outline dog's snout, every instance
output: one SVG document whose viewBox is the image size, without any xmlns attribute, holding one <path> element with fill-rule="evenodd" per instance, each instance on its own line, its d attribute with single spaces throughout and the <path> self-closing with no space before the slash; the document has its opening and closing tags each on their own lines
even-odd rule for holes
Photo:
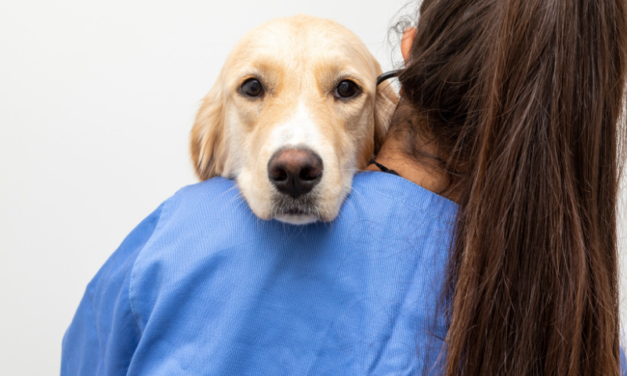
<svg viewBox="0 0 627 376">
<path fill-rule="evenodd" d="M 292 197 L 296 198 L 311 191 L 316 184 L 320 181 L 323 171 L 323 164 L 322 160 L 317 154 L 310 150 L 304 149 L 283 149 L 278 151 L 273 155 L 268 164 L 268 171 L 269 179 L 279 191 Z"/>
</svg>

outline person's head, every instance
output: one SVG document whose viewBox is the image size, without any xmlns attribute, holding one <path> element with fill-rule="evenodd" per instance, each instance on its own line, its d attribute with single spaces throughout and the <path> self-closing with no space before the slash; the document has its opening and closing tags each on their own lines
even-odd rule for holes
<svg viewBox="0 0 627 376">
<path fill-rule="evenodd" d="M 627 47 L 626 4 L 620 0 L 423 0 L 415 29 L 407 30 L 402 48 L 407 60 L 400 77 L 402 97 L 391 134 L 408 135 L 407 152 L 422 162 L 431 164 L 449 173 L 449 188 L 460 205 L 445 294 L 450 329 L 445 343 L 446 375 L 617 375 L 619 371 L 616 222 L 620 147 L 623 141 L 622 116 Z M 435 155 L 425 155 L 423 142 L 433 142 L 440 151 Z"/>
</svg>

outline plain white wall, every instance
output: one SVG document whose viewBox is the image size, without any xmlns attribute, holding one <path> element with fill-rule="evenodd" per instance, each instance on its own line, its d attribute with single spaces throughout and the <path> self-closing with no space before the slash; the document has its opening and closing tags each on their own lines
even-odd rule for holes
<svg viewBox="0 0 627 376">
<path fill-rule="evenodd" d="M 245 31 L 272 18 L 304 13 L 337 20 L 361 37 L 385 68 L 392 68 L 392 53 L 387 42 L 388 25 L 407 0 L 351 0 L 298 1 L 290 0 L 208 1 L 125 1 L 89 2 L 73 0 L 49 1 L 26 0 L 0 3 L 0 373 L 7 375 L 51 375 L 59 373 L 61 340 L 89 280 L 134 226 L 180 187 L 195 182 L 188 156 L 188 136 L 199 101 L 212 85 L 231 47 Z"/>
</svg>

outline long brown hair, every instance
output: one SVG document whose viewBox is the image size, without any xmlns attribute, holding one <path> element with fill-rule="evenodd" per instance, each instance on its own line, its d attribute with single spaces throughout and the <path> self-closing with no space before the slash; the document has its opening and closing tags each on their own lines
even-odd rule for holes
<svg viewBox="0 0 627 376">
<path fill-rule="evenodd" d="M 450 192 L 457 192 L 459 210 L 445 295 L 450 328 L 446 340 L 445 375 L 618 375 L 620 370 L 617 271 L 616 217 L 623 118 L 622 114 L 626 64 L 626 4 L 621 0 L 424 0 L 421 5 L 416 37 L 411 48 L 411 58 L 399 78 L 402 86 L 402 105 L 409 106 L 417 121 L 409 121 L 412 133 L 431 136 L 441 153 L 433 161 L 450 175 Z M 425 162 L 420 144 L 408 143 L 408 153 Z"/>
</svg>

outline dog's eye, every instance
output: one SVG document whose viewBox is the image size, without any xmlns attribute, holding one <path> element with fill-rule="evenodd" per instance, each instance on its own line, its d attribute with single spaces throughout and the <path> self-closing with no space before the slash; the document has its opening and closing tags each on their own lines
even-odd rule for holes
<svg viewBox="0 0 627 376">
<path fill-rule="evenodd" d="M 256 97 L 262 94 L 263 89 L 261 83 L 256 79 L 252 78 L 247 80 L 242 84 L 242 85 L 241 89 L 244 94 L 251 97 Z"/>
<path fill-rule="evenodd" d="M 335 92 L 335 96 L 341 98 L 349 98 L 354 96 L 359 93 L 359 89 L 356 84 L 352 81 L 348 80 L 343 80 L 337 85 Z"/>
</svg>

